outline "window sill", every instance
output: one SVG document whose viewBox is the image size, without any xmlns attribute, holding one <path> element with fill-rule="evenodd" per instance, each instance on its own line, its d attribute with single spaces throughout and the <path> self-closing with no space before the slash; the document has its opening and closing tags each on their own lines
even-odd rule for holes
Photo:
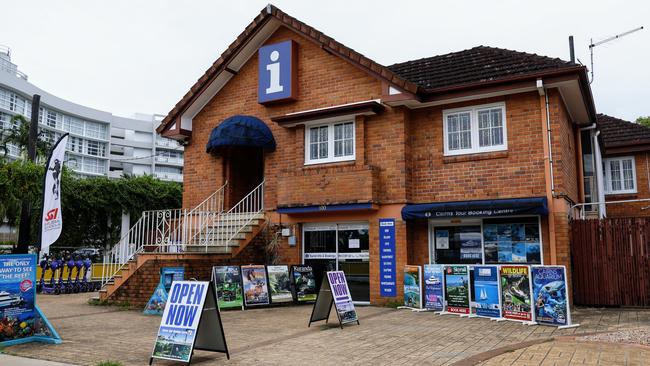
<svg viewBox="0 0 650 366">
<path fill-rule="evenodd" d="M 352 166 L 356 165 L 356 160 L 347 160 L 349 161 L 329 162 L 317 163 L 313 163 L 305 164 L 302 168 L 303 171 L 308 171 L 322 169 L 327 169 L 332 168 Z"/>
<path fill-rule="evenodd" d="M 475 153 L 462 155 L 444 156 L 443 159 L 443 163 L 447 164 L 448 163 L 455 163 L 471 161 L 476 161 L 493 159 L 508 158 L 508 151 L 499 151 L 495 152 Z"/>
<path fill-rule="evenodd" d="M 628 192 L 624 193 L 605 193 L 606 199 L 612 199 L 612 198 L 617 200 L 634 199 L 638 198 L 638 193 L 636 192 Z"/>
</svg>

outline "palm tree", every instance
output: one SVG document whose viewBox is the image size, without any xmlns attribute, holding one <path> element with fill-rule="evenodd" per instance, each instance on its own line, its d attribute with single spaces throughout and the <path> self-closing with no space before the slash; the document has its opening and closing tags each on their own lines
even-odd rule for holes
<svg viewBox="0 0 650 366">
<path fill-rule="evenodd" d="M 9 124 L 11 128 L 0 131 L 0 154 L 4 157 L 9 153 L 9 145 L 13 145 L 19 149 L 19 157 L 26 161 L 27 157 L 27 149 L 29 142 L 29 134 L 30 124 L 28 120 L 21 115 L 16 115 L 11 118 Z M 37 158 L 42 158 L 46 157 L 52 145 L 46 140 L 46 132 L 39 130 L 36 141 L 36 154 Z"/>
</svg>

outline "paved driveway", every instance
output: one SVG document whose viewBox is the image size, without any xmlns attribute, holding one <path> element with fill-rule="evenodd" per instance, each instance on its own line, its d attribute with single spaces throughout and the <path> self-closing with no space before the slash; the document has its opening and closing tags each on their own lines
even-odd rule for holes
<svg viewBox="0 0 650 366">
<path fill-rule="evenodd" d="M 302 364 L 325 365 L 370 364 L 377 365 L 406 365 L 419 364 L 438 365 L 487 363 L 492 364 L 568 364 L 572 358 L 567 358 L 570 353 L 583 355 L 586 363 L 606 360 L 611 351 L 622 350 L 616 344 L 599 343 L 600 351 L 584 352 L 583 344 L 573 337 L 588 334 L 646 327 L 650 326 L 650 311 L 581 309 L 574 311 L 573 317 L 581 327 L 563 330 L 542 326 L 527 326 L 514 322 L 497 322 L 476 318 L 471 319 L 448 315 L 444 316 L 378 307 L 358 307 L 361 326 L 349 325 L 342 330 L 333 326 L 319 323 L 307 329 L 311 306 L 289 306 L 241 311 L 223 311 L 222 316 L 231 358 L 226 364 L 237 365 L 263 364 L 268 365 Z M 88 294 L 54 296 L 39 296 L 39 304 L 65 341 L 60 345 L 29 344 L 10 347 L 4 351 L 15 355 L 82 365 L 94 365 L 103 360 L 118 360 L 127 365 L 142 365 L 147 364 L 159 323 L 160 317 L 142 315 L 140 310 L 123 310 L 119 308 L 87 305 Z M 225 355 L 196 351 L 192 365 L 215 365 L 225 363 Z M 629 365 L 647 355 L 648 348 L 631 346 L 625 350 Z M 173 364 L 156 360 L 155 365 Z M 331 319 L 335 323 L 335 314 Z"/>
</svg>

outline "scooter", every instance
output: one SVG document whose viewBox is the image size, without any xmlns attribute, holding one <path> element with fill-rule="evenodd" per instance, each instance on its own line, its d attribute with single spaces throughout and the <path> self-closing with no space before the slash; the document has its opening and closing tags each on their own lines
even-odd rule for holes
<svg viewBox="0 0 650 366">
<path fill-rule="evenodd" d="M 39 265 L 41 269 L 41 274 L 39 282 L 36 287 L 36 291 L 37 293 L 41 293 L 45 284 L 45 273 L 47 270 L 49 266 L 49 259 L 47 253 L 40 262 Z"/>
<path fill-rule="evenodd" d="M 74 264 L 77 271 L 76 274 L 73 286 L 72 287 L 73 292 L 76 293 L 82 292 L 80 277 L 83 266 L 83 261 L 80 256 L 77 256 Z"/>
<path fill-rule="evenodd" d="M 63 282 L 64 262 L 62 258 L 60 259 L 55 259 L 52 261 L 51 268 L 53 268 L 53 273 L 52 277 L 51 282 L 55 281 L 55 273 L 57 269 L 59 274 L 57 282 L 53 284 L 53 292 L 55 295 L 59 295 L 63 288 Z"/>
<path fill-rule="evenodd" d="M 91 272 L 92 262 L 87 256 L 83 261 L 84 272 L 82 282 L 82 286 L 83 292 L 91 292 L 94 290 L 94 286 L 92 282 L 88 281 L 89 275 L 90 270 Z"/>
<path fill-rule="evenodd" d="M 68 274 L 67 281 L 66 281 L 62 290 L 62 293 L 69 294 L 73 292 L 72 273 L 73 269 L 75 266 L 75 262 L 72 256 L 68 256 L 68 259 L 65 265 L 68 269 Z"/>
</svg>

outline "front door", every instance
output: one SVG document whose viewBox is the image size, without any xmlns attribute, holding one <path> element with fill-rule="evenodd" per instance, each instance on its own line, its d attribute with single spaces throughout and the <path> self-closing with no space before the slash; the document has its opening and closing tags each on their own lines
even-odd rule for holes
<svg viewBox="0 0 650 366">
<path fill-rule="evenodd" d="M 253 147 L 231 147 L 225 152 L 224 159 L 224 167 L 225 179 L 228 183 L 226 198 L 226 203 L 227 207 L 231 207 L 236 204 L 263 181 L 264 177 L 264 158 L 262 149 Z"/>
</svg>

